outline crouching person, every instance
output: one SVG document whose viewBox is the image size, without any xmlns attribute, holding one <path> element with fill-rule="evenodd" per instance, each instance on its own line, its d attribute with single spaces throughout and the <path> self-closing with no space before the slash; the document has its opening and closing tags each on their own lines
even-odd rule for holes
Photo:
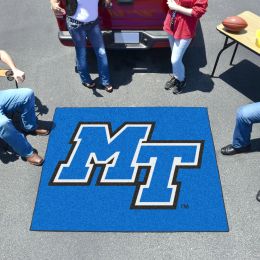
<svg viewBox="0 0 260 260">
<path fill-rule="evenodd" d="M 12 89 L 4 90 L 0 91 L 0 138 L 6 142 L 14 151 L 31 164 L 34 165 L 39 166 L 43 164 L 44 160 L 41 156 L 38 155 L 31 145 L 27 140 L 24 134 L 17 129 L 13 124 L 12 115 L 16 114 L 19 118 L 21 127 L 26 134 L 41 135 L 45 135 L 49 134 L 49 130 L 43 129 L 38 128 L 37 123 L 35 112 L 35 101 L 34 94 L 32 90 L 27 88 L 23 88 L 19 89 Z M 19 83 L 23 82 L 25 78 L 24 72 L 16 68 L 16 67 L 10 56 L 4 51 L 0 50 L 0 60 L 7 64 L 12 70 L 14 79 Z"/>
</svg>

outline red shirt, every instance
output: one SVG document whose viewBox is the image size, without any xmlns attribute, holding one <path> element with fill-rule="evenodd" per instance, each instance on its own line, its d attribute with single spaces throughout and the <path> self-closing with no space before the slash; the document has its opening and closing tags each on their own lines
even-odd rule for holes
<svg viewBox="0 0 260 260">
<path fill-rule="evenodd" d="M 195 36 L 196 28 L 197 23 L 199 19 L 206 11 L 206 9 L 208 5 L 208 0 L 176 0 L 176 3 L 186 8 L 191 8 L 192 10 L 192 15 L 190 16 L 185 15 L 177 12 L 175 19 L 174 24 L 171 29 L 171 27 L 170 23 L 171 23 L 172 10 L 169 10 L 166 16 L 164 23 L 163 30 L 174 37 L 176 39 L 185 39 L 192 38 Z"/>
</svg>

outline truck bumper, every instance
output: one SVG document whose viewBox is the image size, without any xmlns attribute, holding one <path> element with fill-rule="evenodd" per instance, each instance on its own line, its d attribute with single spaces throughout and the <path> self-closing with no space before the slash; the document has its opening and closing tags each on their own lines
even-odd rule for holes
<svg viewBox="0 0 260 260">
<path fill-rule="evenodd" d="M 150 31 L 102 31 L 103 36 L 106 48 L 109 49 L 139 49 L 160 48 L 169 47 L 168 37 L 166 32 L 157 30 L 158 31 Z M 68 31 L 59 31 L 58 37 L 61 43 L 66 46 L 74 46 L 72 39 Z"/>
</svg>

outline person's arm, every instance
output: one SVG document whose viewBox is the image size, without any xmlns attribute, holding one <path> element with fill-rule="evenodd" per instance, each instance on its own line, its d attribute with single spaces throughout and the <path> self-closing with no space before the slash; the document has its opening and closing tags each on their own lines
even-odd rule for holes
<svg viewBox="0 0 260 260">
<path fill-rule="evenodd" d="M 183 14 L 188 16 L 192 16 L 192 8 L 186 8 L 179 5 L 173 0 L 168 0 L 167 2 L 169 9 L 170 9 Z"/>
<path fill-rule="evenodd" d="M 185 15 L 190 16 L 196 17 L 199 18 L 205 13 L 208 5 L 208 0 L 199 0 L 195 1 L 195 2 L 192 8 L 186 8 L 179 5 L 173 0 L 169 0 L 167 1 L 168 7 L 172 10 L 174 10 Z"/>
<path fill-rule="evenodd" d="M 25 73 L 17 68 L 14 62 L 7 52 L 3 50 L 0 50 L 0 60 L 10 67 L 13 72 L 13 76 L 15 80 L 19 83 L 23 82 L 25 78 Z"/>
<path fill-rule="evenodd" d="M 58 0 L 50 0 L 51 6 L 51 8 L 56 16 L 63 15 L 67 14 L 66 13 L 65 9 L 61 8 L 60 5 L 60 1 Z"/>
</svg>

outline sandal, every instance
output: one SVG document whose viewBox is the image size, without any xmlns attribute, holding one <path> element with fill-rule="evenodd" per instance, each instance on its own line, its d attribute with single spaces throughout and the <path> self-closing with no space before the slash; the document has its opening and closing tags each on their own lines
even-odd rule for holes
<svg viewBox="0 0 260 260">
<path fill-rule="evenodd" d="M 94 89 L 96 86 L 96 85 L 94 81 L 91 83 L 82 83 L 82 85 L 90 89 Z"/>
<path fill-rule="evenodd" d="M 114 92 L 113 91 L 113 89 L 112 85 L 108 85 L 104 86 L 106 91 L 110 93 Z"/>
</svg>

